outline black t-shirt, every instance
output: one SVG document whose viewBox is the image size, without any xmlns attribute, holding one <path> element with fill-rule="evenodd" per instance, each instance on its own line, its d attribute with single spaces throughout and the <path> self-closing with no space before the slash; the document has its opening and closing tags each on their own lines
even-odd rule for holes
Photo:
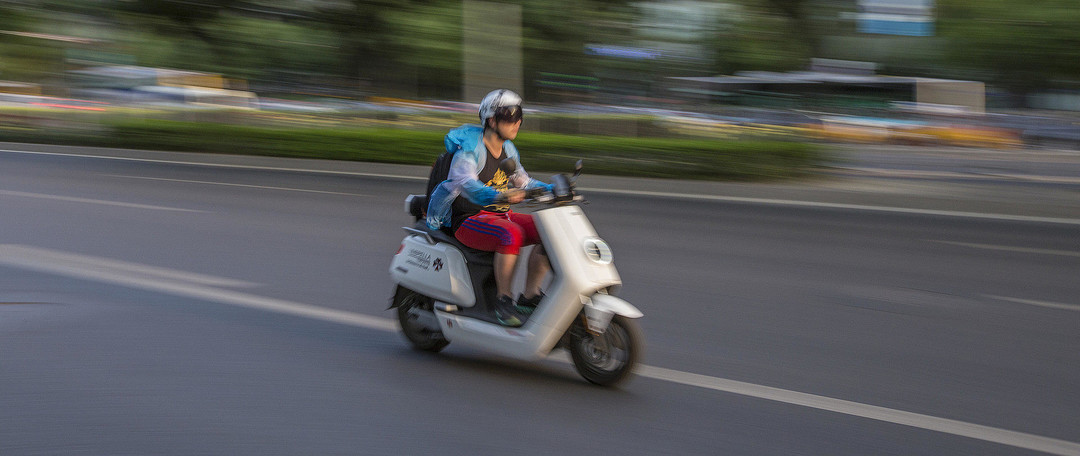
<svg viewBox="0 0 1080 456">
<path fill-rule="evenodd" d="M 507 212 L 510 208 L 510 204 L 494 204 L 486 206 L 480 206 L 472 202 L 464 195 L 460 195 L 453 201 L 451 223 L 453 232 L 468 218 L 478 213 L 482 210 L 492 212 Z M 483 167 L 480 171 L 477 178 L 479 181 L 501 193 L 510 188 L 509 177 L 499 167 L 500 159 L 494 158 L 489 150 Z"/>
</svg>

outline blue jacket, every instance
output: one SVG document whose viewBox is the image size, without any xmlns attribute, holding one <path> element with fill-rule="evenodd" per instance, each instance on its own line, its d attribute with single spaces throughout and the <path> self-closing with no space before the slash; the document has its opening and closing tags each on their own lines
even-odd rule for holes
<svg viewBox="0 0 1080 456">
<path fill-rule="evenodd" d="M 484 168 L 488 153 L 482 140 L 483 126 L 473 124 L 467 124 L 450 131 L 445 137 L 444 143 L 447 152 L 453 154 L 453 157 L 447 179 L 434 188 L 429 201 L 426 221 L 429 228 L 434 229 L 451 226 L 451 210 L 454 199 L 461 194 L 476 205 L 485 206 L 493 203 L 498 193 L 495 189 L 487 186 L 478 180 L 478 174 Z M 509 177 L 510 185 L 514 188 L 530 189 L 541 187 L 551 190 L 550 185 L 531 178 L 521 166 L 518 151 L 511 141 L 505 141 L 503 147 L 504 156 L 517 162 L 517 171 Z"/>
</svg>

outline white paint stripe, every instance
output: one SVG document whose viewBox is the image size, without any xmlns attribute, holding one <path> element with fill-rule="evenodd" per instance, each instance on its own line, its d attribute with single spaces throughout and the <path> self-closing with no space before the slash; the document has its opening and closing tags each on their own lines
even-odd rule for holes
<svg viewBox="0 0 1080 456">
<path fill-rule="evenodd" d="M 1080 311 L 1080 305 L 1074 304 L 1060 303 L 1017 298 L 992 295 L 982 295 L 987 298 L 988 298 L 1022 304 L 1031 305 L 1049 308 L 1074 311 Z"/>
<path fill-rule="evenodd" d="M 1011 173 L 989 172 L 977 172 L 931 171 L 854 167 L 846 167 L 842 170 L 831 170 L 829 174 L 850 175 L 879 175 L 891 177 L 916 178 L 948 178 L 970 180 L 1006 180 L 1061 184 L 1080 184 L 1080 178 L 1065 176 L 1053 176 Z"/>
<path fill-rule="evenodd" d="M 1021 247 L 961 242 L 940 240 L 928 240 L 933 242 L 982 249 L 1027 253 L 1064 256 L 1080 257 L 1080 252 L 1072 251 L 1048 249 L 1044 249 Z"/>
<path fill-rule="evenodd" d="M 645 365 L 640 365 L 636 373 L 642 377 L 811 408 L 913 427 L 1062 456 L 1080 456 L 1080 444 L 1063 440 L 865 404 L 744 382 Z M 34 257 L 41 249 L 20 246 L 2 245 L 0 249 L 0 264 L 84 279 L 93 280 L 225 304 L 384 331 L 399 331 L 395 320 L 264 297 L 161 278 L 134 277 L 106 269 L 98 269 L 81 262 L 85 257 L 77 257 L 80 262 L 64 263 L 64 256 Z"/>
<path fill-rule="evenodd" d="M 649 366 L 641 366 L 637 373 L 642 376 L 682 384 L 828 411 L 934 431 L 1063 456 L 1080 456 L 1080 444 L 1068 441 L 925 415 L 810 394 L 702 375 Z"/>
<path fill-rule="evenodd" d="M 200 213 L 206 211 L 160 206 L 132 203 L 75 197 L 16 191 L 0 190 L 0 196 L 10 196 L 32 198 L 46 199 L 70 202 L 93 204 L 105 205 L 130 208 L 185 212 Z"/>
<path fill-rule="evenodd" d="M 702 195 L 679 193 L 630 190 L 614 190 L 590 188 L 581 188 L 583 192 L 674 198 L 680 199 L 731 202 L 818 208 L 841 209 L 907 214 L 970 218 L 1003 221 L 1016 221 L 1076 225 L 1080 225 L 1080 219 L 1028 216 L 957 211 L 849 204 L 761 198 L 723 196 L 717 195 Z"/>
<path fill-rule="evenodd" d="M 55 268 L 62 267 L 79 270 L 84 269 L 92 269 L 121 276 L 134 276 L 143 275 L 155 278 L 188 282 L 211 286 L 232 287 L 254 287 L 255 283 L 171 269 L 65 252 L 42 248 L 11 244 L 0 244 L 0 261 L 6 260 L 10 263 L 17 261 L 22 265 L 28 267 L 35 265 L 42 268 L 51 267 Z"/>
<path fill-rule="evenodd" d="M 226 186 L 261 189 L 289 191 L 324 194 L 351 196 L 370 196 L 362 194 L 339 192 L 303 189 L 287 187 L 265 186 L 229 183 L 193 180 L 161 178 L 138 176 L 114 175 L 109 174 L 109 177 L 146 180 L 187 183 Z"/>
<path fill-rule="evenodd" d="M 808 201 L 728 196 L 630 190 L 618 190 L 582 187 L 582 192 L 593 193 L 661 197 L 680 199 L 731 202 L 816 208 L 842 209 L 906 214 L 929 215 L 1003 221 L 1013 221 L 1075 225 L 1080 225 L 1080 219 L 1068 218 L 1028 216 L 957 211 L 908 208 Z M 307 169 L 212 163 L 188 161 L 179 161 L 66 153 L 25 151 L 0 149 L 0 152 L 39 155 L 66 156 L 86 158 L 213 167 L 313 173 L 318 174 L 339 175 L 386 178 L 413 181 L 426 181 L 427 177 L 390 174 Z"/>
<path fill-rule="evenodd" d="M 18 248 L 22 246 L 4 245 L 0 249 L 0 264 L 20 268 L 119 285 L 231 305 L 374 329 L 392 331 L 397 330 L 397 324 L 392 320 L 332 309 L 227 290 L 223 290 L 181 280 L 177 277 L 170 278 L 133 275 L 126 271 L 118 271 L 77 262 L 66 262 L 58 258 L 42 258 L 33 256 L 37 248 Z M 114 260 L 105 260 L 105 264 Z"/>
</svg>

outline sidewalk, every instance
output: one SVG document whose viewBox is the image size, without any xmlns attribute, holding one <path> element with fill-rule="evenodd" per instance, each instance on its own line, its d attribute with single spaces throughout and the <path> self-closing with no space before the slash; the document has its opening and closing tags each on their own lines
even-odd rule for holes
<svg viewBox="0 0 1080 456">
<path fill-rule="evenodd" d="M 813 205 L 799 203 L 820 203 L 823 207 L 887 208 L 991 214 L 1014 216 L 1074 219 L 1080 224 L 1080 186 L 1045 185 L 1030 181 L 1006 182 L 959 181 L 936 178 L 914 178 L 899 172 L 866 173 L 840 168 L 808 179 L 770 183 L 743 183 L 655 179 L 589 175 L 587 166 L 578 184 L 583 193 L 628 193 L 642 196 L 775 205 Z M 235 155 L 149 151 L 27 144 L 0 143 L 0 150 L 43 154 L 93 157 L 150 162 L 179 163 L 218 167 L 235 167 L 325 174 L 386 177 L 416 181 L 420 192 L 430 169 L 425 166 Z M 546 181 L 547 173 L 533 171 L 533 176 Z M 973 153 L 965 148 L 961 153 Z"/>
</svg>

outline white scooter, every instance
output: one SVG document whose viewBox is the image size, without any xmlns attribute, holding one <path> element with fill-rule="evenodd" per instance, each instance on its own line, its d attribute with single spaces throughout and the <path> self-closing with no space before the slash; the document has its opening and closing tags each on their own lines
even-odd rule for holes
<svg viewBox="0 0 1080 456">
<path fill-rule="evenodd" d="M 590 382 L 601 385 L 613 385 L 627 378 L 642 353 L 643 337 L 636 320 L 644 315 L 638 309 L 615 295 L 622 283 L 612 261 L 612 251 L 606 242 L 599 238 L 581 208 L 573 203 L 582 199 L 574 191 L 573 184 L 582 168 L 579 161 L 573 179 L 559 174 L 552 177 L 553 193 L 533 194 L 525 202 L 542 206 L 533 213 L 543 246 L 552 266 L 553 279 L 538 307 L 520 327 L 509 327 L 498 324 L 492 306 L 496 297 L 492 254 L 465 247 L 451 235 L 439 230 L 429 230 L 422 216 L 427 204 L 426 195 L 408 195 L 405 210 L 416 218 L 416 226 L 403 228 L 408 233 L 390 267 L 391 277 L 397 285 L 390 308 L 395 308 L 405 337 L 416 349 L 437 352 L 453 341 L 517 359 L 540 360 L 559 347 L 569 350 L 577 372 Z"/>
</svg>

